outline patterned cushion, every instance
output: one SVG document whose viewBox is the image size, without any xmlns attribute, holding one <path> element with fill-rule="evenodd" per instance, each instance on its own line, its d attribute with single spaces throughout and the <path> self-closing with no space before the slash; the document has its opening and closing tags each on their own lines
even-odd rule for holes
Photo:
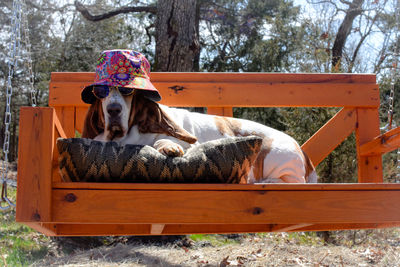
<svg viewBox="0 0 400 267">
<path fill-rule="evenodd" d="M 115 142 L 101 142 L 83 138 L 57 139 L 57 145 L 59 152 L 59 166 L 61 175 L 64 181 L 83 182 L 98 182 L 177 183 L 238 183 L 246 181 L 248 171 L 255 160 L 262 144 L 262 138 L 253 136 L 222 139 L 208 142 L 192 147 L 181 157 L 169 157 L 162 154 L 150 146 L 138 145 L 119 145 Z"/>
</svg>

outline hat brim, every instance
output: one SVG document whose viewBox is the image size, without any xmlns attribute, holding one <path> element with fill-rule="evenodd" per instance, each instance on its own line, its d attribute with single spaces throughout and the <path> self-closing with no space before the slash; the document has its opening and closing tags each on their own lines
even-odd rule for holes
<svg viewBox="0 0 400 267">
<path fill-rule="evenodd" d="M 87 86 L 82 90 L 81 94 L 81 98 L 85 103 L 90 104 L 94 103 L 96 99 L 97 99 L 93 93 L 93 87 L 97 85 L 102 85 L 122 87 L 132 88 L 134 89 L 143 90 L 144 96 L 149 99 L 156 102 L 161 100 L 161 96 L 158 91 L 149 80 L 141 77 L 137 77 L 132 81 L 126 83 L 123 81 L 118 81 L 107 79 L 100 80 L 94 83 Z"/>
</svg>

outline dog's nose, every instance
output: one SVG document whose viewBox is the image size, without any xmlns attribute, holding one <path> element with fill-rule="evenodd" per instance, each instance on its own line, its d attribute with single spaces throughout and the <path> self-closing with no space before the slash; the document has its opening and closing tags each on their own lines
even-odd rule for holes
<svg viewBox="0 0 400 267">
<path fill-rule="evenodd" d="M 107 110 L 108 114 L 112 117 L 117 116 L 121 113 L 122 109 L 122 106 L 120 104 L 116 103 L 112 103 L 107 106 Z"/>
</svg>

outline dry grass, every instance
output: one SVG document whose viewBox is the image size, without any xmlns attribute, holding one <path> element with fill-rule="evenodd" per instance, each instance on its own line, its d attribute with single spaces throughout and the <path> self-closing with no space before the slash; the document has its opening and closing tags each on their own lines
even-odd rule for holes
<svg viewBox="0 0 400 267">
<path fill-rule="evenodd" d="M 313 233 L 302 233 L 290 234 L 284 233 L 268 234 L 243 235 L 238 238 L 233 238 L 217 236 L 204 236 L 203 240 L 194 241 L 189 247 L 182 245 L 182 242 L 169 242 L 145 244 L 134 239 L 128 238 L 123 242 L 119 241 L 111 245 L 94 248 L 86 250 L 77 249 L 67 254 L 55 256 L 49 256 L 34 265 L 37 266 L 129 266 L 165 266 L 169 267 L 178 266 L 398 266 L 400 262 L 400 229 L 387 229 L 389 230 L 335 232 L 332 239 L 335 244 L 325 245 L 323 240 Z"/>
</svg>

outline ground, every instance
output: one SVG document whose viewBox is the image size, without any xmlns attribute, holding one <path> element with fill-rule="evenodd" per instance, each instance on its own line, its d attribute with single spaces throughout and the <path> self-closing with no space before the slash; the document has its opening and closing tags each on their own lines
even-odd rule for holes
<svg viewBox="0 0 400 267">
<path fill-rule="evenodd" d="M 3 215 L 3 219 L 0 230 L 0 266 L 98 266 L 102 267 L 121 266 L 233 266 L 398 266 L 400 259 L 400 229 L 393 229 L 331 232 L 328 241 L 324 241 L 320 234 L 310 232 L 306 233 L 265 233 L 234 235 L 197 235 L 173 237 L 156 237 L 152 238 L 126 237 L 48 238 L 24 226 L 16 224 L 12 221 L 14 212 L 9 210 L 8 217 Z"/>
<path fill-rule="evenodd" d="M 398 228 L 388 230 L 337 232 L 333 233 L 334 244 L 327 244 L 314 233 L 291 233 L 228 235 L 197 235 L 169 240 L 164 240 L 155 238 L 148 240 L 132 237 L 122 237 L 113 239 L 114 243 L 88 249 L 74 243 L 78 240 L 51 240 L 52 248 L 46 257 L 35 262 L 33 266 L 152 266 L 293 266 L 398 266 L 400 259 L 400 233 Z M 90 243 L 88 239 L 82 241 L 86 244 Z M 112 240 L 112 238 L 99 238 L 105 240 Z"/>
<path fill-rule="evenodd" d="M 134 266 L 269 266 L 398 266 L 400 259 L 400 248 L 399 229 L 350 232 L 338 232 L 334 233 L 337 242 L 348 234 L 355 238 L 346 244 L 326 244 L 314 233 L 303 233 L 289 234 L 285 233 L 267 234 L 250 234 L 235 236 L 210 235 L 206 236 L 191 236 L 191 245 L 181 239 L 174 241 L 145 241 L 127 237 L 121 238 L 115 244 L 89 249 L 76 249 L 62 256 L 50 255 L 34 264 L 34 266 Z M 352 244 L 354 240 L 363 244 Z"/>
</svg>

